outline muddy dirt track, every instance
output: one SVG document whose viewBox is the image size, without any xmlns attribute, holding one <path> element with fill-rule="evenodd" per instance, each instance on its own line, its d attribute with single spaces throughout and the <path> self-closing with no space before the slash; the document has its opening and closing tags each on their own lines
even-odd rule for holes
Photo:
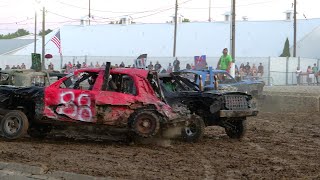
<svg viewBox="0 0 320 180">
<path fill-rule="evenodd" d="M 294 179 L 299 178 L 320 179 L 320 114 L 282 114 L 260 113 L 258 117 L 248 119 L 248 129 L 246 137 L 241 141 L 229 139 L 221 128 L 207 128 L 206 136 L 202 142 L 194 144 L 190 144 L 179 142 L 173 142 L 171 147 L 162 147 L 151 145 L 128 145 L 119 143 L 101 142 L 65 141 L 49 139 L 42 141 L 28 138 L 13 142 L 7 142 L 0 138 L 0 161 L 25 163 L 32 165 L 40 165 L 46 167 L 50 170 L 60 170 L 98 176 L 107 176 L 119 179 L 214 179 L 259 179 L 263 178 L 270 179 Z"/>
</svg>

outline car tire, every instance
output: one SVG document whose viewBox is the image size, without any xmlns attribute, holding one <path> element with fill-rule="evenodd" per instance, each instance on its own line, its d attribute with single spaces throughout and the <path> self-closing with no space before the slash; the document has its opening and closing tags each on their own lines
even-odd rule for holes
<svg viewBox="0 0 320 180">
<path fill-rule="evenodd" d="M 246 131 L 246 120 L 244 119 L 240 119 L 242 120 L 235 120 L 228 122 L 232 127 L 233 125 L 232 129 L 231 127 L 226 127 L 225 130 L 226 134 L 232 139 L 240 139 L 245 135 Z"/>
<path fill-rule="evenodd" d="M 156 113 L 152 111 L 144 111 L 142 110 L 135 114 L 132 118 L 130 125 L 133 132 L 140 137 L 146 138 L 154 136 L 159 132 L 160 126 L 160 119 Z"/>
<path fill-rule="evenodd" d="M 187 142 L 196 142 L 200 141 L 203 137 L 205 130 L 205 124 L 202 118 L 195 118 L 194 120 L 190 122 L 190 123 L 187 127 L 183 128 L 182 127 L 181 135 L 183 140 Z"/>
<path fill-rule="evenodd" d="M 10 111 L 2 118 L 0 126 L 4 138 L 11 140 L 17 139 L 25 136 L 27 133 L 29 126 L 29 122 L 27 116 L 22 112 L 17 110 L 14 110 Z"/>
</svg>

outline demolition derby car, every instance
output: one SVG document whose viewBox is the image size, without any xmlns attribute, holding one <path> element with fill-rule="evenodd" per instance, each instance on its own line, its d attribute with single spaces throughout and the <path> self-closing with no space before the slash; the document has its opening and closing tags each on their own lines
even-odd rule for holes
<svg viewBox="0 0 320 180">
<path fill-rule="evenodd" d="M 202 138 L 205 126 L 220 126 L 224 128 L 227 135 L 231 138 L 238 139 L 244 136 L 246 129 L 246 117 L 251 116 L 256 116 L 258 112 L 252 99 L 252 96 L 241 92 L 231 92 L 214 90 L 209 92 L 202 92 L 203 87 L 199 86 L 183 76 L 184 75 L 178 72 L 176 73 L 170 73 L 159 74 L 160 82 L 165 97 L 169 105 L 182 104 L 186 106 L 189 110 L 202 118 L 192 122 L 187 127 L 182 130 L 182 135 L 186 140 L 192 142 L 197 141 Z M 218 84 L 216 84 L 214 88 L 217 88 Z"/>
<path fill-rule="evenodd" d="M 144 138 L 152 137 L 157 135 L 161 136 L 163 132 L 171 127 L 185 127 L 193 116 L 186 114 L 175 112 L 164 100 L 159 84 L 158 74 L 144 70 L 138 69 L 128 69 L 122 68 L 110 69 L 110 63 L 108 63 L 105 69 L 96 68 L 80 69 L 58 80 L 49 86 L 45 87 L 35 87 L 37 86 L 26 87 L 0 86 L 0 115 L 2 116 L 0 128 L 4 137 L 8 139 L 16 139 L 28 134 L 32 137 L 44 137 L 53 129 L 65 129 L 69 127 L 83 129 L 99 135 L 109 135 L 113 132 L 131 135 Z"/>
<path fill-rule="evenodd" d="M 200 83 L 199 79 L 200 75 L 202 77 L 202 81 L 200 82 L 204 85 L 204 90 L 207 91 L 214 90 L 214 85 L 215 81 L 214 76 L 218 77 L 216 79 L 219 84 L 219 89 L 226 89 L 247 93 L 255 97 L 262 97 L 263 95 L 263 89 L 265 85 L 264 81 L 260 80 L 240 80 L 238 81 L 230 75 L 227 71 L 221 70 L 213 70 L 211 66 L 208 70 L 182 70 L 180 73 L 182 74 L 190 80 L 195 83 L 199 85 Z"/>
<path fill-rule="evenodd" d="M 31 69 L 12 69 L 10 70 L 0 70 L 0 85 L 24 86 L 49 86 L 52 82 L 57 80 L 66 75 L 55 71 L 44 71 L 36 72 L 35 70 Z"/>
</svg>

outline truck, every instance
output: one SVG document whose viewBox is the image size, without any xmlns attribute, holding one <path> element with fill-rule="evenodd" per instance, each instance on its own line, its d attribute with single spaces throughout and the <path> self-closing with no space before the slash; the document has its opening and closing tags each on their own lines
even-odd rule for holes
<svg viewBox="0 0 320 180">
<path fill-rule="evenodd" d="M 90 68 L 80 69 L 63 77 L 46 87 L 34 86 L 20 87 L 5 85 L 0 85 L 0 110 L 1 120 L 0 127 L 3 137 L 7 139 L 17 139 L 23 137 L 27 134 L 32 137 L 45 138 L 52 129 L 76 129 L 101 136 L 106 135 L 123 134 L 127 137 L 132 137 L 149 138 L 162 135 L 166 130 L 173 128 L 182 128 L 187 125 L 194 117 L 186 111 L 175 110 L 170 107 L 166 102 L 159 84 L 158 74 L 154 72 L 145 70 L 128 68 L 111 68 L 108 62 L 106 68 Z"/>
<path fill-rule="evenodd" d="M 215 89 L 210 91 L 203 91 L 203 86 L 201 82 L 199 85 L 185 77 L 185 74 L 178 72 L 172 73 L 164 73 L 159 75 L 161 84 L 165 98 L 169 105 L 173 106 L 176 104 L 180 104 L 185 105 L 192 113 L 202 117 L 199 119 L 192 122 L 182 130 L 182 137 L 189 142 L 195 142 L 200 140 L 203 136 L 205 127 L 210 126 L 219 126 L 224 128 L 227 135 L 231 138 L 236 139 L 240 139 L 245 135 L 246 129 L 246 118 L 252 116 L 256 116 L 259 112 L 251 95 L 241 92 L 233 91 L 233 92 Z M 219 84 L 215 84 L 215 88 L 217 88 Z M 202 82 L 201 75 L 199 81 Z"/>
</svg>

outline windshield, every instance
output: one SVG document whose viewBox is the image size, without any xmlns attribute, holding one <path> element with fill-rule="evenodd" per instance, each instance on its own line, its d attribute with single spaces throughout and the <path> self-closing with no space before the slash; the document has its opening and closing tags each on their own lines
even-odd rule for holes
<svg viewBox="0 0 320 180">
<path fill-rule="evenodd" d="M 185 77 L 186 74 L 180 74 L 180 76 L 178 75 L 173 75 L 166 77 L 164 77 L 160 78 L 162 87 L 163 87 L 165 91 L 170 92 L 175 92 L 192 91 L 199 91 L 199 89 L 198 85 L 191 81 L 194 79 L 192 77 L 190 81 L 190 79 Z"/>
</svg>

